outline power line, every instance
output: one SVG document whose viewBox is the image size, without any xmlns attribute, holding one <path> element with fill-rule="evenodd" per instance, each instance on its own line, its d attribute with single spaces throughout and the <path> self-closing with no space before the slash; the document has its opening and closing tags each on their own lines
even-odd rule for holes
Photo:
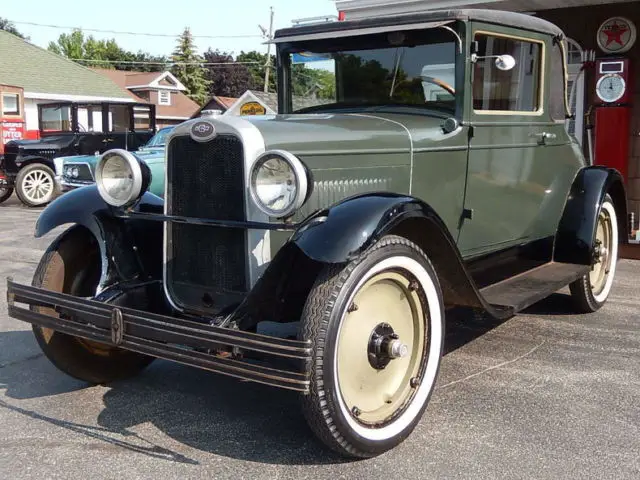
<svg viewBox="0 0 640 480">
<path fill-rule="evenodd" d="M 164 62 L 158 61 L 131 61 L 87 59 L 69 58 L 67 59 L 77 62 L 103 63 L 106 64 L 129 64 L 152 65 L 190 65 L 213 66 L 238 65 L 262 65 L 262 62 L 255 61 L 245 62 L 239 62 L 235 61 L 231 62 L 176 62 L 169 60 Z"/>
<path fill-rule="evenodd" d="M 11 21 L 11 23 L 19 25 L 27 25 L 41 27 L 71 30 L 79 30 L 97 33 L 104 33 L 124 35 L 159 37 L 164 37 L 175 38 L 180 37 L 180 34 L 166 34 L 158 33 L 138 32 L 122 31 L 88 28 L 73 26 L 67 26 L 48 24 L 41 24 L 33 22 L 15 21 Z M 191 35 L 195 38 L 218 39 L 222 39 L 226 38 L 230 39 L 237 38 L 263 38 L 263 36 L 259 34 L 252 34 L 250 35 Z"/>
</svg>

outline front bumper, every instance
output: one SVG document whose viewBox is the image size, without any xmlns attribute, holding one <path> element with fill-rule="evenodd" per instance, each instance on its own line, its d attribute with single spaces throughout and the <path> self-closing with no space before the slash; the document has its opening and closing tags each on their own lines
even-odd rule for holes
<svg viewBox="0 0 640 480">
<path fill-rule="evenodd" d="M 174 317 L 155 314 L 19 284 L 7 279 L 7 300 L 9 316 L 43 327 L 86 339 L 234 377 L 303 393 L 309 393 L 309 374 L 304 368 L 311 356 L 311 342 L 286 339 L 215 326 Z M 267 359 L 292 361 L 298 368 L 273 368 L 242 358 L 244 351 L 255 352 Z M 32 310 L 28 306 L 43 307 L 55 310 L 53 315 Z M 207 352 L 218 351 L 222 348 L 234 352 L 232 357 Z M 15 304 L 27 304 L 26 308 Z"/>
</svg>

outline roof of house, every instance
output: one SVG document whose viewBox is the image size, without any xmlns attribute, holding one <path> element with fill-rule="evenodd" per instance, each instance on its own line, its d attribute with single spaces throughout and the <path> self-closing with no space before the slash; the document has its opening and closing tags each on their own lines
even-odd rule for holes
<svg viewBox="0 0 640 480">
<path fill-rule="evenodd" d="M 233 97 L 215 96 L 211 98 L 227 109 L 231 107 L 238 99 L 238 98 Z"/>
<path fill-rule="evenodd" d="M 60 96 L 96 97 L 116 101 L 127 101 L 131 98 L 120 88 L 107 78 L 91 70 L 63 57 L 36 46 L 12 34 L 0 30 L 0 50 L 2 58 L 0 62 L 0 83 L 19 86 L 24 89 L 25 95 L 29 93 L 52 94 Z"/>
<path fill-rule="evenodd" d="M 201 107 L 182 92 L 184 86 L 168 72 L 135 72 L 110 69 L 94 68 L 95 71 L 110 78 L 130 96 L 138 101 L 145 101 L 135 94 L 136 91 L 162 88 L 168 88 L 160 82 L 167 76 L 173 81 L 177 82 L 176 86 L 171 89 L 176 91 L 172 96 L 172 105 L 156 105 L 156 117 L 161 119 L 163 118 L 188 119 Z M 136 87 L 133 91 L 130 89 Z"/>
<path fill-rule="evenodd" d="M 186 119 L 191 118 L 193 114 L 199 110 L 199 105 L 185 94 L 181 92 L 177 92 L 172 95 L 172 103 L 170 106 L 162 105 L 156 105 L 156 118 L 167 118 Z"/>
</svg>

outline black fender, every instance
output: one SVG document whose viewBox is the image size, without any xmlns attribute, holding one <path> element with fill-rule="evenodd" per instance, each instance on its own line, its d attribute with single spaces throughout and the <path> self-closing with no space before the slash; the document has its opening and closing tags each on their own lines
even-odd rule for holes
<svg viewBox="0 0 640 480">
<path fill-rule="evenodd" d="M 618 219 L 619 243 L 628 243 L 627 214 L 627 204 L 623 178 L 617 170 L 601 166 L 589 166 L 580 170 L 574 180 L 558 227 L 554 249 L 554 261 L 561 262 L 588 265 L 593 263 L 592 249 L 594 241 L 597 218 L 604 198 L 608 193 L 612 198 Z"/>
<path fill-rule="evenodd" d="M 511 313 L 498 311 L 485 301 L 466 268 L 455 241 L 445 224 L 432 207 L 419 199 L 410 196 L 390 193 L 375 193 L 355 196 L 317 213 L 305 221 L 290 239 L 309 259 L 323 263 L 343 263 L 354 259 L 386 234 L 393 234 L 403 236 L 418 245 L 429 257 L 438 275 L 446 306 L 462 306 L 482 309 L 499 318 L 507 317 Z"/>
<path fill-rule="evenodd" d="M 91 233 L 98 243 L 101 253 L 102 269 L 99 290 L 119 282 L 144 278 L 160 278 L 162 262 L 162 223 L 122 218 L 116 215 L 117 210 L 102 200 L 95 184 L 73 190 L 57 198 L 44 209 L 36 222 L 35 237 L 41 237 L 60 225 L 70 224 L 83 227 Z M 150 213 L 162 213 L 164 203 L 162 199 L 147 191 L 132 210 Z"/>
<path fill-rule="evenodd" d="M 51 169 L 55 172 L 55 165 L 53 160 L 42 157 L 36 156 L 27 156 L 22 158 L 20 164 L 15 166 L 20 170 L 31 164 L 41 164 L 45 165 Z"/>
</svg>

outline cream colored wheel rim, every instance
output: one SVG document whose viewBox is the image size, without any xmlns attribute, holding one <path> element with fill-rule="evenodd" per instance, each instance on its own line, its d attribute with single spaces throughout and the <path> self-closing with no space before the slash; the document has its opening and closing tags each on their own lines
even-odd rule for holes
<svg viewBox="0 0 640 480">
<path fill-rule="evenodd" d="M 400 270 L 387 270 L 374 275 L 364 283 L 356 293 L 348 311 L 344 314 L 336 346 L 337 370 L 339 392 L 346 407 L 359 422 L 369 425 L 381 425 L 393 419 L 410 403 L 424 368 L 426 337 L 425 300 L 416 280 L 411 275 Z M 391 359 L 383 369 L 374 369 L 369 358 L 370 344 L 373 331 L 381 324 L 389 324 L 399 341 L 408 348 L 405 356 Z"/>
<path fill-rule="evenodd" d="M 594 296 L 598 296 L 605 288 L 610 271 L 613 258 L 613 244 L 613 231 L 611 218 L 607 209 L 602 208 L 599 214 L 596 231 L 595 249 L 596 251 L 596 262 L 593 266 L 589 276 L 592 292 Z"/>
<path fill-rule="evenodd" d="M 46 203 L 51 197 L 53 192 L 54 180 L 45 170 L 35 169 L 25 175 L 23 182 L 23 192 L 26 198 L 31 202 L 35 204 L 40 203 Z"/>
</svg>

